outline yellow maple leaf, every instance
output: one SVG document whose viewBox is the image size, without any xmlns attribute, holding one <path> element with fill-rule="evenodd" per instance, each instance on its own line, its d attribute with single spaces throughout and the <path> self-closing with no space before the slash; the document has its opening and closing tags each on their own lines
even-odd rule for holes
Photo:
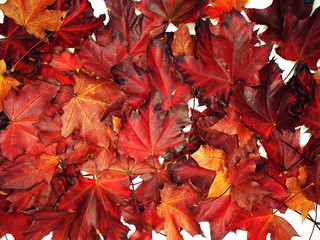
<svg viewBox="0 0 320 240">
<path fill-rule="evenodd" d="M 54 31 L 58 31 L 68 11 L 53 10 L 49 10 L 45 8 L 55 2 L 55 0 L 7 0 L 6 4 L 0 4 L 0 8 L 4 13 L 4 15 L 14 20 L 16 24 L 24 26 L 27 32 L 34 35 L 37 39 L 44 39 L 46 36 L 45 30 Z"/>
<path fill-rule="evenodd" d="M 286 185 L 288 189 L 289 194 L 288 199 L 286 202 L 286 204 L 290 209 L 301 212 L 302 220 L 303 222 L 308 215 L 308 211 L 315 210 L 315 207 L 313 201 L 311 201 L 304 196 L 301 188 L 300 187 L 301 183 L 299 179 L 295 177 L 290 177 L 292 178 L 287 178 L 286 183 Z"/>
<path fill-rule="evenodd" d="M 226 156 L 225 152 L 219 149 L 214 149 L 207 145 L 202 145 L 196 152 L 191 155 L 192 158 L 196 160 L 199 165 L 204 168 L 211 170 L 216 171 L 216 175 L 214 180 L 210 188 L 207 198 L 214 198 L 219 197 L 223 195 L 230 195 L 230 184 L 228 180 L 227 175 L 226 169 L 224 166 L 225 155 Z"/>
<path fill-rule="evenodd" d="M 201 145 L 199 149 L 194 153 L 190 156 L 196 160 L 199 165 L 204 168 L 218 172 L 223 171 L 223 163 L 226 155 L 223 150 L 218 149 L 214 149 L 207 145 Z"/>
</svg>

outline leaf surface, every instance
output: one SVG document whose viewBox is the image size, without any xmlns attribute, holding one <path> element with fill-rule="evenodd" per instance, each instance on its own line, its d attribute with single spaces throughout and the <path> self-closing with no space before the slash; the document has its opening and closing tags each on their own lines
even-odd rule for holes
<svg viewBox="0 0 320 240">
<path fill-rule="evenodd" d="M 148 67 L 153 85 L 160 93 L 162 98 L 162 107 L 165 111 L 174 105 L 180 102 L 184 102 L 188 100 L 190 96 L 191 89 L 188 85 L 182 82 L 178 75 L 174 70 L 173 65 L 169 56 L 166 46 L 163 42 L 154 40 L 151 44 L 148 49 L 147 55 Z"/>
<path fill-rule="evenodd" d="M 231 12 L 233 8 L 240 12 L 242 11 L 243 7 L 247 4 L 249 0 L 215 0 L 211 1 L 211 6 L 207 6 L 204 10 L 204 14 L 205 13 L 211 17 L 213 19 L 217 18 L 218 17 L 224 12 L 224 13 Z"/>
<path fill-rule="evenodd" d="M 178 104 L 171 108 L 166 112 L 160 109 L 160 100 L 159 95 L 153 95 L 148 101 L 148 102 L 135 111 L 132 111 L 130 115 L 125 117 L 122 129 L 119 136 L 119 143 L 118 147 L 122 152 L 140 162 L 152 156 L 158 156 L 169 157 L 172 151 L 179 151 L 185 143 L 185 138 L 181 131 L 189 122 L 189 119 L 187 115 L 187 107 L 183 104 Z"/>
<path fill-rule="evenodd" d="M 167 22 L 171 22 L 178 25 L 182 22 L 184 23 L 191 22 L 197 19 L 198 11 L 208 4 L 208 0 L 188 0 L 184 1 L 178 0 L 142 0 L 136 4 L 137 8 L 145 15 L 152 19 L 158 24 L 162 24 Z"/>
<path fill-rule="evenodd" d="M 66 47 L 76 47 L 80 46 L 84 38 L 88 37 L 95 31 L 101 29 L 104 25 L 103 26 L 104 15 L 97 18 L 93 16 L 93 10 L 88 0 L 77 0 L 72 2 L 71 3 L 71 7 L 66 9 L 57 7 L 62 10 L 68 10 L 68 13 L 65 18 L 59 30 L 54 35 L 55 39 L 62 45 Z"/>
<path fill-rule="evenodd" d="M 50 101 L 56 94 L 56 87 L 50 84 L 42 83 L 35 83 L 27 85 L 18 92 L 16 90 L 12 89 L 5 100 L 3 100 L 3 111 L 8 116 L 10 123 L 5 130 L 2 130 L 0 136 L 0 144 L 3 154 L 8 158 L 12 160 L 19 155 L 23 153 L 31 146 L 37 143 L 38 139 L 36 136 L 36 129 L 33 124 L 40 120 L 44 116 L 51 115 L 54 108 Z"/>
<path fill-rule="evenodd" d="M 283 57 L 288 60 L 305 62 L 311 70 L 317 70 L 316 64 L 320 57 L 320 47 L 315 43 L 319 41 L 320 21 L 320 10 L 318 7 L 312 15 L 312 16 L 303 20 L 299 20 L 299 19 L 289 12 L 286 16 L 284 23 L 284 30 L 281 36 L 281 40 L 277 52 Z"/>
<path fill-rule="evenodd" d="M 52 231 L 52 240 L 68 240 L 68 233 L 70 225 L 70 221 L 72 220 L 72 214 L 68 214 L 61 212 L 57 212 L 52 210 L 50 211 L 40 211 L 32 214 L 33 221 L 31 225 L 25 233 L 25 239 L 29 240 L 34 239 L 38 240 L 42 239 L 46 236 Z"/>
<path fill-rule="evenodd" d="M 110 177 L 101 177 L 96 180 L 80 177 L 77 185 L 73 186 L 63 197 L 58 207 L 65 210 L 69 213 L 74 213 L 74 220 L 70 230 L 70 238 L 75 239 L 85 239 L 88 233 L 89 233 L 93 230 L 99 231 L 104 238 L 120 239 L 127 235 L 127 228 L 120 221 L 121 209 L 120 204 L 124 202 L 123 198 L 129 197 L 131 192 L 128 187 L 128 178 L 126 177 L 108 176 Z"/>
<path fill-rule="evenodd" d="M 261 239 L 265 239 L 268 233 L 271 233 L 271 239 L 276 240 L 291 240 L 291 238 L 295 236 L 299 236 L 293 228 L 285 219 L 274 214 L 272 210 L 265 207 L 261 205 L 257 205 L 251 213 L 244 211 L 236 215 L 235 222 L 232 226 L 232 229 L 237 229 L 239 228 L 248 231 L 248 235 L 247 236 L 248 240 Z"/>
<path fill-rule="evenodd" d="M 2 58 L 0 61 L 0 100 L 1 100 L 5 99 L 7 96 L 9 91 L 12 87 L 16 89 L 20 84 L 20 82 L 15 79 L 11 77 L 4 76 L 4 74 L 6 70 L 6 64 L 4 60 Z M 2 102 L 0 101 L 0 111 L 2 111 Z"/>
<path fill-rule="evenodd" d="M 293 13 L 298 19 L 303 19 L 309 16 L 312 10 L 313 0 L 309 1 L 301 0 L 273 0 L 272 4 L 268 7 L 264 9 L 245 9 L 246 13 L 251 20 L 257 24 L 262 24 L 268 26 L 267 30 L 260 35 L 263 41 L 268 43 L 273 42 L 279 42 L 281 39 L 281 35 L 283 31 L 283 25 L 286 14 L 289 12 Z"/>
<path fill-rule="evenodd" d="M 174 184 L 166 183 L 161 191 L 161 203 L 158 207 L 157 212 L 159 217 L 163 219 L 163 222 L 159 228 L 163 228 L 166 234 L 167 240 L 184 240 L 179 230 L 180 227 L 185 230 L 193 236 L 202 232 L 199 225 L 196 221 L 191 215 L 189 208 L 198 201 L 200 195 L 191 185 L 187 184 L 180 186 Z"/>
<path fill-rule="evenodd" d="M 12 18 L 18 25 L 24 26 L 28 33 L 32 34 L 36 37 L 43 40 L 46 36 L 45 30 L 54 31 L 58 31 L 62 23 L 64 17 L 66 16 L 67 12 L 56 10 L 49 10 L 45 8 L 52 4 L 55 0 L 8 0 L 5 4 L 1 4 L 0 8 L 4 13 L 8 17 Z"/>
<path fill-rule="evenodd" d="M 61 118 L 62 123 L 61 134 L 63 137 L 67 137 L 75 130 L 80 130 L 81 135 L 85 141 L 90 141 L 102 147 L 108 147 L 108 141 L 106 133 L 106 126 L 101 121 L 102 116 L 107 107 L 113 102 L 120 99 L 124 96 L 123 92 L 118 88 L 116 84 L 109 79 L 98 79 L 94 76 L 90 76 L 83 72 L 78 73 L 80 74 L 75 74 L 74 78 L 76 83 L 74 87 L 74 95 L 70 101 L 66 103 L 63 107 L 64 112 Z"/>
<path fill-rule="evenodd" d="M 234 84 L 240 79 L 244 80 L 248 85 L 255 86 L 260 85 L 260 81 L 258 72 L 262 66 L 266 63 L 270 52 L 270 46 L 255 47 L 251 42 L 252 38 L 252 26 L 243 17 L 240 13 L 232 11 L 219 26 L 221 29 L 218 36 L 214 36 L 209 30 L 209 22 L 199 22 L 199 28 L 197 32 L 197 38 L 199 49 L 199 58 L 197 61 L 194 57 L 188 56 L 181 56 L 177 58 L 175 66 L 182 76 L 184 81 L 199 90 L 201 95 L 206 98 L 213 94 L 221 100 L 227 102 L 232 91 Z M 224 46 L 219 48 L 215 46 Z"/>
<path fill-rule="evenodd" d="M 296 102 L 296 98 L 293 91 L 289 86 L 284 84 L 280 76 L 280 73 L 276 66 L 270 63 L 261 71 L 261 78 L 263 85 L 259 88 L 252 88 L 240 83 L 235 91 L 233 97 L 235 104 L 241 115 L 241 120 L 247 125 L 249 129 L 260 135 L 263 139 L 268 140 L 275 129 L 293 129 L 292 126 L 298 126 L 299 123 L 295 117 L 289 113 L 290 106 Z"/>
</svg>

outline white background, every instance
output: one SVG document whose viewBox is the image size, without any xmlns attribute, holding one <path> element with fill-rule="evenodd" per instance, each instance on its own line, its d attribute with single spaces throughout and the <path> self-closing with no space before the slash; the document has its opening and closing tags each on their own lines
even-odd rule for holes
<svg viewBox="0 0 320 240">
<path fill-rule="evenodd" d="M 293 237 L 292 240 L 308 240 L 313 227 L 313 223 L 306 219 L 302 224 L 301 216 L 293 211 L 291 210 L 287 210 L 286 214 L 276 214 L 283 217 L 289 221 L 296 230 L 301 237 Z M 182 231 L 182 234 L 186 240 L 203 240 L 210 239 L 210 235 L 209 226 L 208 222 L 201 222 L 200 224 L 205 236 L 206 237 L 199 236 L 191 237 L 186 231 Z M 89 0 L 95 10 L 95 15 L 98 16 L 101 14 L 107 14 L 107 10 L 105 4 L 103 0 Z M 264 8 L 270 6 L 273 0 L 250 0 L 246 7 L 249 8 Z M 285 61 L 280 57 L 276 55 L 277 61 L 281 68 L 285 70 L 282 76 L 284 79 L 288 73 L 289 73 L 291 69 L 295 62 Z M 246 240 L 247 233 L 244 231 L 239 230 L 235 233 L 229 233 L 223 240 Z M 316 227 L 312 237 L 310 240 L 320 240 L 320 232 Z M 167 240 L 163 235 L 153 232 L 153 239 L 156 240 Z M 320 0 L 315 0 L 314 9 L 320 5 Z M 10 240 L 14 239 L 11 235 L 7 234 L 7 239 Z M 176 28 L 171 26 L 167 31 L 174 31 Z M 314 211 L 311 211 L 310 214 L 314 219 L 315 216 Z M 47 240 L 51 239 L 51 233 L 44 239 Z M 0 9 L 0 19 L 4 17 Z M 0 4 L 6 2 L 6 0 L 0 0 Z M 307 141 L 307 136 L 301 141 Z M 0 240 L 7 240 L 3 236 Z M 107 24 L 108 16 L 104 23 Z M 267 239 L 270 239 L 270 233 L 267 237 Z M 320 221 L 320 217 L 318 217 L 317 221 Z"/>
</svg>

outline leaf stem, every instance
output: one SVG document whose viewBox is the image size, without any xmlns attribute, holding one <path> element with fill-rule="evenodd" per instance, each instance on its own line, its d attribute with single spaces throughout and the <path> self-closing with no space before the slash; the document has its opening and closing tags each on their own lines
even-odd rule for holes
<svg viewBox="0 0 320 240">
<path fill-rule="evenodd" d="M 14 65 L 11 69 L 11 70 L 9 71 L 14 72 L 17 65 L 26 55 L 30 53 L 30 51 L 31 51 L 41 43 L 43 42 L 53 35 L 53 33 L 50 33 L 48 36 L 38 42 L 34 45 L 21 57 L 19 59 Z"/>
<path fill-rule="evenodd" d="M 210 203 L 220 198 L 226 193 L 227 193 L 227 191 L 234 185 L 230 185 L 222 194 L 217 197 L 207 201 L 208 202 L 204 202 L 197 205 L 197 206 L 201 206 L 206 204 L 209 203 Z"/>
<path fill-rule="evenodd" d="M 141 227 L 143 228 L 143 224 L 141 219 L 140 210 L 139 210 L 137 201 L 136 197 L 135 186 L 134 186 L 132 178 L 130 172 L 128 172 L 128 175 L 129 179 L 132 189 L 132 195 L 134 200 L 135 206 L 138 216 L 139 222 Z"/>
<path fill-rule="evenodd" d="M 317 224 L 316 225 L 317 215 L 317 205 L 316 203 L 315 210 L 315 221 L 312 223 L 314 223 L 313 226 L 309 239 L 310 240 L 311 240 L 311 238 L 313 235 L 315 228 L 315 227 Z M 311 216 L 310 217 L 312 220 Z M 319 227 L 318 228 L 319 230 Z"/>
</svg>

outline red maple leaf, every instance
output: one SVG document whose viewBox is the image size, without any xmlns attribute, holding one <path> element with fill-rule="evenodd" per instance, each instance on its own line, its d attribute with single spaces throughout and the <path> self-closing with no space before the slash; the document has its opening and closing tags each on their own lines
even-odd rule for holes
<svg viewBox="0 0 320 240">
<path fill-rule="evenodd" d="M 52 115 L 55 108 L 50 101 L 56 96 L 56 88 L 53 84 L 41 83 L 36 83 L 27 85 L 18 92 L 16 90 L 12 89 L 5 100 L 3 100 L 3 111 L 8 116 L 10 123 L 5 130 L 2 130 L 0 137 L 2 154 L 11 160 L 24 153 L 27 149 L 38 142 L 38 138 L 36 135 L 37 130 L 33 124 L 40 120 L 44 116 Z"/>
<path fill-rule="evenodd" d="M 119 136 L 119 143 L 118 147 L 120 151 L 140 162 L 152 156 L 157 157 L 161 156 L 169 158 L 172 151 L 179 151 L 185 143 L 185 139 L 182 130 L 189 123 L 189 119 L 187 115 L 187 107 L 183 104 L 178 104 L 171 108 L 166 112 L 160 109 L 161 100 L 159 94 L 154 94 L 149 98 L 148 102 L 135 111 L 132 112 L 124 118 L 123 128 Z"/>
<path fill-rule="evenodd" d="M 210 22 L 206 22 L 200 21 L 198 24 L 199 28 L 197 32 L 197 37 L 199 49 L 199 59 L 189 56 L 182 56 L 177 58 L 175 66 L 182 76 L 184 81 L 199 90 L 202 97 L 206 98 L 213 94 L 220 100 L 227 102 L 232 92 L 233 86 L 240 79 L 244 80 L 248 85 L 253 86 L 260 85 L 259 70 L 266 64 L 270 51 L 270 46 L 264 46 L 256 47 L 251 43 L 252 37 L 252 27 L 244 18 L 241 14 L 236 11 L 232 11 L 230 15 L 227 15 L 219 26 L 220 31 L 217 36 L 213 35 L 209 30 Z M 224 46 L 222 49 L 215 46 Z"/>
<path fill-rule="evenodd" d="M 80 46 L 84 38 L 89 37 L 94 31 L 99 30 L 104 26 L 103 23 L 105 16 L 101 16 L 98 18 L 93 17 L 93 10 L 88 0 L 77 0 L 70 3 L 71 6 L 65 7 L 65 1 L 58 1 L 55 5 L 57 9 L 63 10 L 68 12 L 59 30 L 60 31 L 55 32 L 53 36 L 60 44 L 66 47 L 76 47 Z"/>
</svg>

